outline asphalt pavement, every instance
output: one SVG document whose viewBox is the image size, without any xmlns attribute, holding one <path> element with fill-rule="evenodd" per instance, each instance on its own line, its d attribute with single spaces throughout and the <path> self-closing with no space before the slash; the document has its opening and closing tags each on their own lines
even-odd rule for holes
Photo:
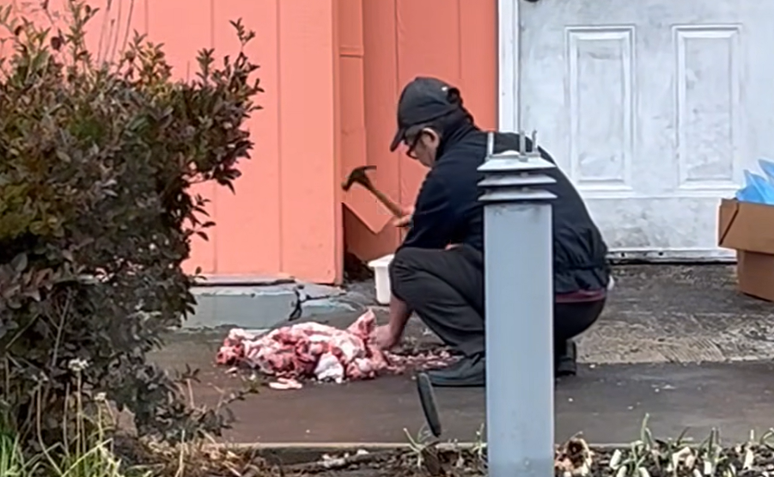
<svg viewBox="0 0 774 477">
<path fill-rule="evenodd" d="M 618 443 L 636 440 L 644 417 L 649 414 L 650 427 L 658 436 L 677 436 L 687 427 L 691 435 L 701 439 L 714 427 L 721 429 L 721 435 L 733 441 L 745 440 L 752 429 L 760 433 L 774 426 L 774 371 L 774 304 L 741 295 L 736 291 L 733 267 L 718 265 L 682 266 L 649 266 L 616 267 L 616 285 L 601 321 L 580 340 L 581 368 L 578 376 L 556 382 L 556 435 L 558 442 L 580 432 L 595 443 Z M 232 406 L 239 422 L 224 436 L 225 441 L 245 443 L 406 443 L 404 428 L 415 435 L 424 422 L 411 376 L 397 376 L 340 385 L 320 384 L 293 391 L 266 390 Z M 201 368 L 201 383 L 193 389 L 197 403 L 214 405 L 223 394 L 241 385 L 240 381 L 213 364 L 215 351 L 224 334 L 220 332 L 178 334 L 170 339 L 167 347 L 154 355 L 155 361 L 170 368 L 188 366 Z M 435 391 L 444 424 L 443 439 L 472 440 L 485 421 L 483 389 L 442 389 Z M 412 321 L 408 336 L 415 340 L 434 340 L 416 319 Z M 317 318 L 338 326 L 347 325 L 357 314 Z"/>
</svg>

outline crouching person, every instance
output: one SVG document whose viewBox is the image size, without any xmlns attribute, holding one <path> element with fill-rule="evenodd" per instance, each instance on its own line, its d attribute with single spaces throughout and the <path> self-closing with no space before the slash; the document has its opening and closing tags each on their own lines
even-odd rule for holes
<svg viewBox="0 0 774 477">
<path fill-rule="evenodd" d="M 377 329 L 377 340 L 383 349 L 393 348 L 400 340 L 407 320 L 413 312 L 446 344 L 460 353 L 463 357 L 451 367 L 427 373 L 435 386 L 484 386 L 486 364 L 484 293 L 483 206 L 478 200 L 480 193 L 477 184 L 483 177 L 477 170 L 486 157 L 487 133 L 479 129 L 463 106 L 459 90 L 437 79 L 419 77 L 404 87 L 398 106 L 398 131 L 391 146 L 392 152 L 403 143 L 407 155 L 429 168 L 412 212 L 401 221 L 411 225 L 403 243 L 396 252 L 389 269 L 392 290 L 389 323 Z M 610 279 L 606 245 L 577 191 L 563 173 L 557 168 L 546 172 L 557 182 L 545 188 L 557 196 L 553 203 L 554 305 L 554 360 L 556 375 L 574 375 L 576 371 L 576 345 L 572 339 L 592 326 L 604 308 L 607 288 Z M 499 132 L 495 137 L 495 152 L 519 149 L 519 135 Z M 524 310 L 514 310 L 511 319 L 524 321 L 541 318 L 524 315 Z M 546 152 L 540 149 L 542 158 L 555 162 Z M 531 142 L 526 138 L 527 149 L 532 150 Z"/>
</svg>

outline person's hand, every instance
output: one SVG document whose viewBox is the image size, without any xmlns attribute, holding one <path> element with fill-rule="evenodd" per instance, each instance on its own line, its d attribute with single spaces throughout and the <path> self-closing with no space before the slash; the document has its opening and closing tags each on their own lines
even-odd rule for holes
<svg viewBox="0 0 774 477">
<path fill-rule="evenodd" d="M 377 327 L 374 331 L 374 340 L 376 345 L 382 350 L 387 351 L 393 348 L 397 345 L 399 341 L 399 337 L 390 329 L 389 325 L 383 325 Z"/>
<path fill-rule="evenodd" d="M 405 208 L 402 216 L 396 219 L 392 222 L 395 227 L 405 227 L 409 225 L 411 221 L 414 211 L 414 206 Z"/>
</svg>

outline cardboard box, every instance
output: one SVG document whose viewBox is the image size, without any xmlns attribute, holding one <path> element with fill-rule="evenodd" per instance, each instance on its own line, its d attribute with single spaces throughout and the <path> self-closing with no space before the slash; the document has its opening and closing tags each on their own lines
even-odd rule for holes
<svg viewBox="0 0 774 477">
<path fill-rule="evenodd" d="M 743 293 L 770 301 L 774 301 L 774 206 L 760 204 L 741 202 L 734 199 L 723 199 L 719 209 L 718 232 L 718 245 L 723 248 L 737 250 L 737 274 L 739 289 Z"/>
</svg>

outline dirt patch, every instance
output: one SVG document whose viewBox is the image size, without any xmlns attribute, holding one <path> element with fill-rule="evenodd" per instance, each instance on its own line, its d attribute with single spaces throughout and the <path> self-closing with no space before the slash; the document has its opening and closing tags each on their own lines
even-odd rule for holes
<svg viewBox="0 0 774 477">
<path fill-rule="evenodd" d="M 187 477 L 262 477 L 282 475 L 289 477 L 311 476 L 332 477 L 425 477 L 432 476 L 477 477 L 486 475 L 486 448 L 474 445 L 461 448 L 448 444 L 430 445 L 393 449 L 343 449 L 333 452 L 311 449 L 220 449 L 198 450 L 198 460 L 185 463 Z M 762 442 L 722 448 L 716 436 L 712 436 L 700 446 L 689 446 L 678 441 L 661 441 L 650 438 L 645 435 L 644 439 L 620 448 L 590 448 L 582 439 L 574 438 L 558 448 L 554 465 L 554 475 L 563 477 L 576 476 L 602 477 L 632 475 L 656 477 L 721 476 L 735 475 L 740 477 L 769 476 L 774 469 L 774 454 L 770 445 Z M 182 462 L 173 452 L 164 456 L 169 465 L 163 464 L 156 453 L 154 466 L 158 476 L 175 475 Z"/>
<path fill-rule="evenodd" d="M 554 475 L 563 477 L 568 476 L 610 477 L 625 475 L 648 475 L 652 477 L 684 477 L 697 475 L 716 476 L 734 475 L 739 476 L 768 476 L 774 468 L 774 456 L 768 447 L 756 446 L 749 449 L 744 447 L 717 449 L 717 456 L 687 447 L 672 450 L 670 454 L 649 454 L 636 455 L 629 450 L 625 451 L 613 449 L 588 449 L 584 454 L 582 441 L 578 441 L 560 451 L 555 464 Z M 436 451 L 428 450 L 420 455 L 414 451 L 384 451 L 377 454 L 363 455 L 360 463 L 350 457 L 351 463 L 344 465 L 344 458 L 331 458 L 326 462 L 304 464 L 288 467 L 286 471 L 297 469 L 298 475 L 316 475 L 328 477 L 374 477 L 378 476 L 413 477 L 443 476 L 466 477 L 482 477 L 487 475 L 485 457 L 473 451 Z"/>
</svg>

